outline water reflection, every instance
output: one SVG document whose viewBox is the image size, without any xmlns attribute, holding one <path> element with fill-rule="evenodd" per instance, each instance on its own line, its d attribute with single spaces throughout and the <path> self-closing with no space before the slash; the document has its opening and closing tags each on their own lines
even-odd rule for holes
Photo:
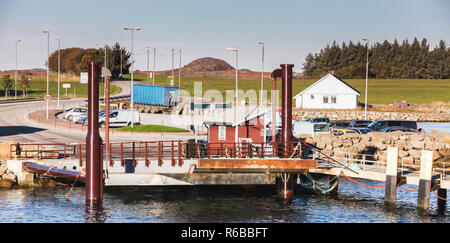
<svg viewBox="0 0 450 243">
<path fill-rule="evenodd" d="M 105 188 L 103 204 L 86 204 L 84 187 L 75 187 L 70 198 L 60 198 L 67 193 L 67 188 L 32 189 L 22 190 L 0 190 L 0 222 L 87 222 L 91 223 L 114 222 L 178 222 L 182 223 L 237 222 L 275 223 L 282 222 L 394 222 L 450 222 L 450 209 L 447 204 L 446 209 L 438 209 L 436 199 L 432 197 L 429 215 L 422 215 L 417 212 L 416 207 L 417 193 L 399 190 L 397 196 L 397 205 L 392 208 L 384 206 L 384 189 L 362 187 L 342 178 L 337 195 L 323 195 L 319 192 L 312 189 L 312 185 L 307 180 L 303 180 L 301 185 L 295 185 L 293 200 L 285 200 L 279 196 L 275 186 L 181 186 L 140 188 L 136 187 Z M 370 180 L 363 183 L 370 184 Z"/>
<path fill-rule="evenodd" d="M 85 214 L 85 218 L 86 222 L 91 223 L 101 223 L 105 222 L 108 217 L 109 217 L 107 211 L 103 206 L 103 202 L 89 202 L 87 201 L 85 207 L 86 205 Z"/>
</svg>

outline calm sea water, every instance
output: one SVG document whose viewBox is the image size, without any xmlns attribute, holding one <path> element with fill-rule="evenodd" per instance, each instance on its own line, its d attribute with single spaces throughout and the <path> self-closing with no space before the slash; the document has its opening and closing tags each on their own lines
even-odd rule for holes
<svg viewBox="0 0 450 243">
<path fill-rule="evenodd" d="M 174 187 L 134 188 L 124 187 L 105 190 L 102 207 L 93 209 L 87 206 L 85 202 L 85 187 L 75 187 L 69 199 L 59 199 L 69 191 L 68 187 L 48 189 L 27 189 L 5 190 L 0 191 L 0 222 L 134 222 L 153 222 L 202 223 L 214 222 L 237 223 L 247 222 L 251 223 L 312 222 L 316 223 L 343 222 L 450 222 L 450 204 L 443 209 L 438 207 L 436 198 L 432 193 L 431 198 L 429 215 L 424 215 L 416 210 L 416 203 L 417 193 L 398 189 L 396 209 L 384 206 L 384 188 L 375 188 L 361 186 L 341 178 L 337 195 L 324 195 L 313 190 L 311 184 L 305 180 L 301 185 L 295 187 L 295 196 L 290 200 L 284 200 L 278 195 L 273 187 L 268 186 L 248 188 L 236 187 L 204 187 L 200 186 Z M 362 181 L 363 183 L 375 185 L 378 182 Z M 418 189 L 413 186 L 408 186 L 409 189 Z"/>
<path fill-rule="evenodd" d="M 249 187 L 198 186 L 137 188 L 133 187 L 105 188 L 103 204 L 98 208 L 92 208 L 85 205 L 85 187 L 75 187 L 70 198 L 60 199 L 69 191 L 69 187 L 4 190 L 0 190 L 0 222 L 104 222 L 108 223 L 119 222 L 162 222 L 195 223 L 222 222 L 230 223 L 241 222 L 257 223 L 306 222 L 320 223 L 343 222 L 399 222 L 403 223 L 416 222 L 450 222 L 450 204 L 443 208 L 437 207 L 437 198 L 431 193 L 430 214 L 424 215 L 416 210 L 417 193 L 398 189 L 397 194 L 397 204 L 395 208 L 384 207 L 384 188 L 364 187 L 341 177 L 337 195 L 323 195 L 319 192 L 313 190 L 310 182 L 305 177 L 300 185 L 296 185 L 294 197 L 290 200 L 285 200 L 280 197 L 273 186 Z M 361 180 L 362 183 L 378 186 L 380 182 Z M 448 123 L 444 125 L 434 123 L 435 127 L 443 127 L 449 131 Z M 418 187 L 406 185 L 410 190 Z M 418 127 L 425 127 L 422 122 Z M 434 127 L 428 125 L 429 130 Z"/>
<path fill-rule="evenodd" d="M 430 129 L 434 129 L 440 132 L 450 132 L 450 123 L 419 123 L 417 124 L 419 128 L 423 128 L 424 129 L 426 134 L 427 134 L 432 130 Z"/>
</svg>

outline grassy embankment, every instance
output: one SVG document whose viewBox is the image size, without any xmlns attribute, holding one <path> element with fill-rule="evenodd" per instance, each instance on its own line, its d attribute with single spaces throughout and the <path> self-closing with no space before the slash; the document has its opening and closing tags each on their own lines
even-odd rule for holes
<svg viewBox="0 0 450 243">
<path fill-rule="evenodd" d="M 81 82 L 79 76 L 75 76 L 61 75 L 60 80 L 60 98 L 87 97 L 88 95 L 88 84 L 79 83 Z M 29 75 L 28 77 L 31 79 L 30 84 L 30 88 L 27 92 L 27 98 L 43 98 L 46 93 L 47 87 L 46 76 L 44 73 L 39 75 Z M 51 95 L 53 100 L 57 98 L 58 93 L 57 78 L 57 74 L 51 73 L 49 79 L 49 91 Z M 117 85 L 111 84 L 110 87 L 110 91 L 111 95 L 113 95 L 121 92 L 121 88 Z M 99 96 L 103 98 L 104 92 L 104 83 L 99 81 Z M 21 90 L 19 85 L 17 92 L 18 98 L 23 98 L 23 90 Z M 67 89 L 67 97 L 66 94 L 66 89 L 61 86 L 65 83 L 70 83 L 71 87 Z M 11 92 L 9 90 L 9 98 L 14 97 L 14 85 Z M 5 92 L 2 88 L 0 91 L 0 97 L 3 98 L 5 97 Z"/>
<path fill-rule="evenodd" d="M 436 103 L 450 105 L 450 79 L 368 79 L 368 104 L 391 104 L 397 100 L 405 100 L 410 103 L 417 104 L 429 104 Z M 193 96 L 194 82 L 198 81 L 202 81 L 202 89 L 203 93 L 208 90 L 217 90 L 224 95 L 226 90 L 235 90 L 235 78 L 186 77 L 181 76 L 181 89 L 187 90 Z M 249 90 L 255 90 L 255 94 L 259 97 L 260 79 L 249 79 L 239 78 L 238 87 L 246 92 Z M 363 104 L 365 97 L 365 79 L 345 79 L 343 80 L 360 92 L 359 102 Z M 300 92 L 318 80 L 319 79 L 293 79 L 293 96 Z M 156 75 L 155 79 L 155 83 L 159 85 L 169 85 L 170 83 L 166 75 Z M 134 81 L 146 82 L 147 76 L 143 74 L 134 74 Z M 264 89 L 270 90 L 272 86 L 272 80 L 267 77 L 264 81 Z M 277 80 L 278 89 L 281 90 L 281 81 Z M 175 79 L 175 86 L 178 86 L 178 76 Z M 129 78 L 129 75 L 124 75 L 124 78 Z"/>
<path fill-rule="evenodd" d="M 129 126 L 117 128 L 116 130 L 123 131 L 143 132 L 189 132 L 189 130 L 179 128 L 175 127 L 166 126 L 158 125 L 137 125 L 132 128 Z"/>
</svg>

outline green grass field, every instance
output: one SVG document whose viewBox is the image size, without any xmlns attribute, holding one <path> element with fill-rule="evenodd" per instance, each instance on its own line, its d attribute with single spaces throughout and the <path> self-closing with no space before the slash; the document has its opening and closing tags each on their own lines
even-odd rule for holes
<svg viewBox="0 0 450 243">
<path fill-rule="evenodd" d="M 188 130 L 175 127 L 166 126 L 158 125 L 137 125 L 132 128 L 129 126 L 117 128 L 117 130 L 122 131 L 144 132 L 189 132 Z"/>
<path fill-rule="evenodd" d="M 88 84 L 83 84 L 79 82 L 75 82 L 61 81 L 60 92 L 60 98 L 84 97 L 88 97 Z M 27 92 L 27 98 L 43 98 L 46 93 L 47 87 L 47 81 L 36 81 L 32 80 L 34 81 L 30 81 L 30 88 Z M 58 89 L 57 82 L 53 81 L 49 81 L 49 91 L 52 97 L 52 99 L 56 99 L 58 94 Z M 113 95 L 121 92 L 121 88 L 117 85 L 111 84 L 110 87 L 110 91 L 111 95 Z M 99 96 L 103 98 L 104 92 L 104 83 L 100 82 L 99 87 L 100 92 Z M 67 89 L 67 97 L 66 94 L 66 89 L 61 86 L 65 83 L 70 83 L 71 87 Z M 23 98 L 23 91 L 18 88 L 18 98 Z M 10 98 L 14 96 L 14 87 L 13 90 L 8 92 Z M 4 90 L 0 90 L 0 97 L 5 97 Z"/>
<path fill-rule="evenodd" d="M 397 100 L 405 100 L 410 103 L 417 104 L 430 104 L 434 102 L 442 102 L 446 103 L 450 102 L 450 79 L 368 79 L 368 104 L 391 104 Z M 194 82 L 201 80 L 203 96 L 207 90 L 218 90 L 223 96 L 226 90 L 235 91 L 235 78 L 217 78 L 185 77 L 181 76 L 181 89 L 189 92 L 193 96 Z M 239 79 L 238 87 L 249 94 L 248 90 L 254 90 L 256 95 L 259 97 L 260 79 L 244 79 Z M 363 103 L 365 98 L 365 79 L 345 79 L 343 80 L 360 92 L 359 102 Z M 293 79 L 293 96 L 318 80 L 319 79 Z M 155 83 L 159 85 L 171 85 L 167 76 L 160 75 L 156 75 L 155 79 Z M 133 76 L 135 81 L 146 82 L 147 78 L 146 74 L 138 74 Z M 270 90 L 272 86 L 272 80 L 268 78 L 264 80 L 264 89 Z M 281 81 L 277 80 L 278 89 L 281 90 Z M 175 86 L 178 86 L 178 77 L 175 77 Z M 124 75 L 124 78 L 130 78 L 130 75 Z"/>
</svg>

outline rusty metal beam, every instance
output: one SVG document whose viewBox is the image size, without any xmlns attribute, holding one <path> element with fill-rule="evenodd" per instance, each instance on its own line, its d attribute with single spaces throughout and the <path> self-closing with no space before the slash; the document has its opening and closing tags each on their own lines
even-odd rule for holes
<svg viewBox="0 0 450 243">
<path fill-rule="evenodd" d="M 252 159 L 198 159 L 197 168 L 202 169 L 318 169 L 318 160 L 287 159 L 261 159 L 256 158 Z"/>
</svg>

